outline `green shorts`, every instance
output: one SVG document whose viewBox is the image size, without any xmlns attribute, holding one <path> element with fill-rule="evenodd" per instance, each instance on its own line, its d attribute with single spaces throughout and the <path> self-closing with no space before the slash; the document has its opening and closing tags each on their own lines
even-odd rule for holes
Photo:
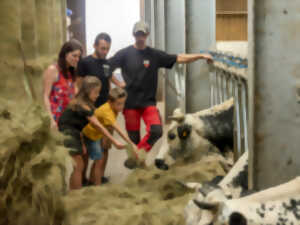
<svg viewBox="0 0 300 225">
<path fill-rule="evenodd" d="M 64 146 L 70 149 L 70 154 L 73 155 L 82 155 L 83 153 L 82 145 L 80 137 L 80 132 L 68 129 L 63 131 L 63 134 L 67 136 L 64 141 Z"/>
</svg>

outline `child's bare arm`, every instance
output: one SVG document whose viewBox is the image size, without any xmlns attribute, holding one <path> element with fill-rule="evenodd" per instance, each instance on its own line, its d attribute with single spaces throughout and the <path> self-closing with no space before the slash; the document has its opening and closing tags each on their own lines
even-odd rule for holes
<svg viewBox="0 0 300 225">
<path fill-rule="evenodd" d="M 121 136 L 123 140 L 127 142 L 129 144 L 133 144 L 135 147 L 135 145 L 130 139 L 126 133 L 122 131 L 122 130 L 117 123 L 114 123 L 112 126 L 117 133 Z"/>
<path fill-rule="evenodd" d="M 115 139 L 103 125 L 99 122 L 97 118 L 93 115 L 94 116 L 88 117 L 89 122 L 92 124 L 93 128 L 94 127 L 110 140 L 116 147 L 118 149 L 122 149 L 126 146 L 123 144 L 122 144 Z"/>
<path fill-rule="evenodd" d="M 101 144 L 102 148 L 107 150 L 111 148 L 111 142 L 108 138 L 104 136 L 102 139 Z M 113 127 L 109 126 L 106 126 L 106 128 L 113 136 L 113 129 L 114 131 Z"/>
</svg>

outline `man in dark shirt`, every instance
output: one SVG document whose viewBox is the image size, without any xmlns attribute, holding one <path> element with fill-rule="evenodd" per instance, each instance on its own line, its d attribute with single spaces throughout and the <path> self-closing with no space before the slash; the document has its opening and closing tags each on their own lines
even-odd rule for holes
<svg viewBox="0 0 300 225">
<path fill-rule="evenodd" d="M 132 141 L 137 144 L 138 148 L 149 152 L 153 146 L 162 135 L 162 125 L 160 116 L 156 104 L 156 95 L 158 76 L 158 68 L 164 68 L 171 69 L 175 63 L 189 63 L 201 59 L 212 60 L 211 55 L 199 54 L 186 54 L 172 55 L 156 49 L 147 46 L 146 41 L 149 34 L 149 27 L 145 22 L 141 21 L 134 24 L 133 34 L 135 38 L 135 44 L 120 50 L 113 57 L 108 60 L 111 67 L 112 71 L 116 68 L 121 68 L 123 77 L 126 84 L 126 89 L 128 96 L 124 112 L 127 132 Z M 140 141 L 140 123 L 142 117 L 146 125 L 147 135 Z"/>
<path fill-rule="evenodd" d="M 94 48 L 95 50 L 93 54 L 86 57 L 81 60 L 78 64 L 78 73 L 79 77 L 84 77 L 88 75 L 95 76 L 101 80 L 102 86 L 100 94 L 95 104 L 96 108 L 100 106 L 107 102 L 108 98 L 108 95 L 110 87 L 110 80 L 119 86 L 122 86 L 122 83 L 117 80 L 112 74 L 108 63 L 106 57 L 110 49 L 111 45 L 111 37 L 106 33 L 101 33 L 97 35 L 94 44 Z"/>
</svg>

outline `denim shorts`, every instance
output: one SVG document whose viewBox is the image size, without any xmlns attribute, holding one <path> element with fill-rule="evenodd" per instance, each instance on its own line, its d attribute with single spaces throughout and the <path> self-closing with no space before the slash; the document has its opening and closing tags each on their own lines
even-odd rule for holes
<svg viewBox="0 0 300 225">
<path fill-rule="evenodd" d="M 95 160 L 99 160 L 101 159 L 103 154 L 103 150 L 101 146 L 101 140 L 94 141 L 84 136 L 84 141 L 87 148 L 88 154 L 90 159 Z"/>
</svg>

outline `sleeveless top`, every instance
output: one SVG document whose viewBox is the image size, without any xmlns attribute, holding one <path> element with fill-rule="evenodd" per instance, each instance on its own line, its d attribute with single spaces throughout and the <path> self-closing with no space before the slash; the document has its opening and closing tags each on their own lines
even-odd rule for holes
<svg viewBox="0 0 300 225">
<path fill-rule="evenodd" d="M 73 98 L 75 94 L 75 90 L 74 83 L 73 81 L 70 73 L 68 73 L 68 78 L 66 79 L 63 75 L 59 68 L 57 67 L 59 71 L 58 77 L 57 81 L 53 83 L 52 88 L 50 95 L 50 99 L 51 111 L 54 119 L 57 123 L 62 113 L 66 108 L 69 103 Z"/>
</svg>

